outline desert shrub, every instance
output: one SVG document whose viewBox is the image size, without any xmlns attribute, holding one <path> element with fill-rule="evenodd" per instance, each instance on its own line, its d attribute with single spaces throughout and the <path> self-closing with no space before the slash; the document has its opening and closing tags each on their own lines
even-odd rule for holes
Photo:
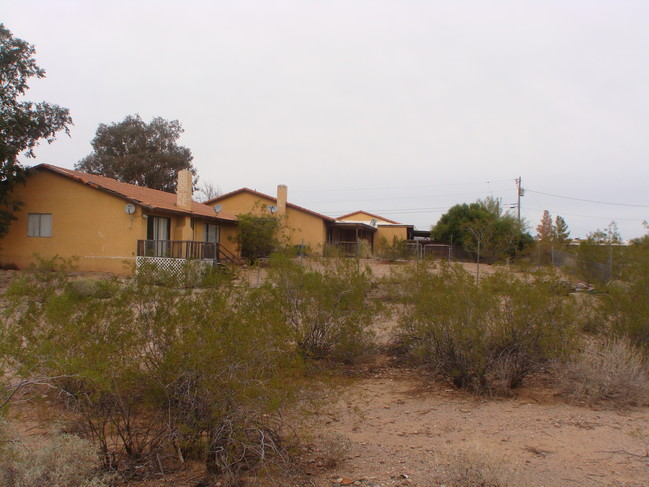
<svg viewBox="0 0 649 487">
<path fill-rule="evenodd" d="M 371 257 L 372 253 L 372 250 L 370 242 L 366 240 L 362 239 L 360 239 L 357 243 L 358 248 L 357 251 L 357 257 L 365 259 Z"/>
<path fill-rule="evenodd" d="M 368 298 L 368 293 L 371 287 L 370 272 L 369 268 L 360 268 L 356 260 L 324 258 L 315 268 L 304 267 L 295 261 L 278 255 L 272 262 L 269 272 L 269 286 L 275 294 L 283 317 L 289 326 L 299 351 L 303 357 L 311 359 L 327 359 L 343 362 L 352 362 L 371 347 L 372 337 L 370 326 L 382 308 L 379 302 Z"/>
<path fill-rule="evenodd" d="M 50 384 L 60 390 L 67 406 L 81 416 L 78 429 L 91 438 L 99 448 L 104 468 L 118 470 L 126 476 L 145 474 L 167 462 L 173 466 L 174 459 L 196 458 L 204 461 L 209 472 L 227 475 L 238 475 L 245 471 L 271 468 L 273 459 L 283 460 L 286 450 L 277 418 L 279 410 L 290 398 L 296 387 L 295 374 L 299 374 L 299 365 L 286 323 L 269 288 L 236 287 L 231 279 L 218 280 L 208 289 L 191 289 L 157 285 L 158 279 L 150 274 L 123 282 L 111 281 L 105 283 L 107 297 L 78 292 L 62 273 L 57 285 L 44 285 L 35 274 L 27 276 L 8 293 L 7 328 L 15 346 L 9 353 L 24 375 L 33 374 L 50 377 Z"/>
<path fill-rule="evenodd" d="M 609 283 L 606 289 L 606 293 L 601 298 L 604 317 L 610 324 L 612 331 L 618 335 L 627 337 L 631 342 L 649 352 L 649 250 L 645 248 L 632 248 L 626 250 L 629 258 L 629 265 L 625 267 L 621 273 L 620 279 Z"/>
<path fill-rule="evenodd" d="M 451 487 L 504 487 L 525 485 L 519 478 L 518 473 L 513 471 L 511 466 L 503 459 L 496 458 L 483 448 L 474 448 L 446 453 L 443 457 L 443 471 L 439 476 L 439 484 Z"/>
<path fill-rule="evenodd" d="M 380 244 L 379 243 L 380 252 L 379 256 L 383 259 L 392 262 L 401 259 L 407 259 L 412 257 L 407 244 L 407 241 L 394 236 L 391 245 L 385 237 L 381 237 Z"/>
<path fill-rule="evenodd" d="M 525 278 L 502 272 L 485 277 L 479 284 L 460 266 L 449 265 L 442 262 L 438 268 L 421 265 L 408 270 L 400 277 L 405 280 L 401 297 L 406 306 L 399 319 L 398 348 L 415 361 L 460 387 L 476 392 L 503 394 L 520 385 L 528 374 L 538 369 L 566 349 L 571 335 L 570 298 L 556 293 L 556 277 L 549 274 L 539 274 Z"/>
<path fill-rule="evenodd" d="M 570 360 L 559 365 L 557 369 L 562 393 L 569 398 L 576 401 L 589 403 L 610 402 L 619 405 L 644 405 L 649 403 L 649 378 L 647 374 L 646 362 L 640 351 L 625 339 L 608 339 L 601 341 L 587 341 L 580 353 L 573 356 Z"/>
<path fill-rule="evenodd" d="M 86 487 L 108 485 L 109 478 L 100 472 L 100 466 L 99 455 L 91 442 L 74 435 L 55 433 L 46 445 L 34 450 L 29 449 L 14 439 L 4 442 L 5 447 L 0 453 L 0 484 L 7 487 L 56 487 L 60 486 L 79 487 Z"/>
</svg>

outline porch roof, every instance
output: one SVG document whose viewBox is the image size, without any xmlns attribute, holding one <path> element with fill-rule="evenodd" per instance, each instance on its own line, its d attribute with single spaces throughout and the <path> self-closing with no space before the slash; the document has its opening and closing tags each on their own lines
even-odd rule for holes
<svg viewBox="0 0 649 487">
<path fill-rule="evenodd" d="M 98 190 L 103 191 L 138 205 L 148 210 L 168 213 L 188 215 L 203 219 L 230 222 L 235 222 L 237 217 L 233 214 L 223 210 L 217 216 L 212 207 L 192 200 L 191 205 L 191 210 L 180 209 L 176 204 L 177 198 L 176 194 L 121 182 L 111 178 L 59 167 L 48 164 L 41 164 L 32 168 L 38 170 L 46 170 L 70 179 Z"/>
</svg>

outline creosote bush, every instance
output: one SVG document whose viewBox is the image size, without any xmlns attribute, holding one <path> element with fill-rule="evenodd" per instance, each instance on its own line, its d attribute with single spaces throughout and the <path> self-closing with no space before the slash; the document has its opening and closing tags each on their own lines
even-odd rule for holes
<svg viewBox="0 0 649 487">
<path fill-rule="evenodd" d="M 626 337 L 634 344 L 649 352 L 649 248 L 639 247 L 632 248 L 626 250 L 629 264 L 623 270 L 619 280 L 610 282 L 606 288 L 606 293 L 601 298 L 603 303 L 602 310 L 613 331 L 616 335 Z"/>
<path fill-rule="evenodd" d="M 207 471 L 234 483 L 238 477 L 286 470 L 292 438 L 280 412 L 302 390 L 304 365 L 315 358 L 349 363 L 371 347 L 370 324 L 382 306 L 367 296 L 372 284 L 369 269 L 359 269 L 356 261 L 339 259 L 317 262 L 312 269 L 282 255 L 272 260 L 268 281 L 259 287 L 232 279 L 231 274 L 215 272 L 196 281 L 193 267 L 175 275 L 144 269 L 131 279 L 73 279 L 68 272 L 70 263 L 56 257 L 14 281 L 5 294 L 7 305 L 4 317 L 2 358 L 12 361 L 19 377 L 48 377 L 48 383 L 60 391 L 59 400 L 81 419 L 72 429 L 95 443 L 103 468 L 129 479 L 172 470 L 190 458 L 203 461 Z M 188 275 L 200 287 L 189 287 Z"/>
<path fill-rule="evenodd" d="M 347 363 L 352 362 L 371 348 L 373 336 L 370 327 L 372 322 L 381 311 L 381 305 L 378 301 L 367 298 L 371 285 L 371 272 L 369 268 L 359 268 L 357 261 L 350 259 L 325 259 L 316 263 L 313 269 L 281 255 L 276 255 L 270 268 L 268 285 L 276 297 L 279 308 L 284 320 L 288 325 L 300 353 L 305 359 L 324 359 Z"/>
<path fill-rule="evenodd" d="M 591 404 L 596 403 L 607 402 L 618 406 L 641 405 L 649 404 L 649 378 L 647 374 L 646 361 L 641 352 L 626 339 L 606 339 L 601 341 L 592 340 L 585 343 L 581 353 L 575 355 L 568 361 L 557 366 L 560 385 L 563 394 L 572 400 Z"/>
<path fill-rule="evenodd" d="M 287 458 L 287 444 L 278 412 L 297 391 L 301 367 L 288 325 L 268 288 L 236 287 L 231 278 L 213 279 L 209 288 L 193 289 L 157 285 L 160 280 L 148 274 L 142 279 L 136 277 L 126 281 L 104 281 L 100 286 L 71 284 L 63 262 L 56 261 L 21 277 L 8 290 L 4 334 L 13 346 L 6 349 L 23 374 L 50 377 L 50 384 L 61 391 L 60 398 L 83 419 L 76 428 L 96 443 L 105 469 L 118 471 L 125 476 L 144 475 L 154 470 L 174 468 L 175 464 L 191 458 L 203 460 L 209 472 L 234 478 L 244 472 L 270 471 Z"/>
<path fill-rule="evenodd" d="M 391 281 L 401 289 L 399 296 L 406 307 L 399 319 L 398 348 L 417 363 L 430 369 L 432 373 L 442 376 L 457 386 L 478 393 L 504 394 L 521 385 L 527 375 L 539 369 L 552 358 L 561 355 L 567 348 L 572 334 L 571 299 L 557 292 L 557 277 L 547 273 L 518 277 L 510 273 L 498 272 L 483 278 L 479 284 L 460 266 L 449 265 L 443 262 L 439 267 L 421 265 L 406 270 Z"/>
</svg>

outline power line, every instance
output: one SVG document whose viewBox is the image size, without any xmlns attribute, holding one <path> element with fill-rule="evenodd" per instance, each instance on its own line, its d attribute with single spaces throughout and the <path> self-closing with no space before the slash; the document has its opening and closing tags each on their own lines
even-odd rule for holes
<svg viewBox="0 0 649 487">
<path fill-rule="evenodd" d="M 458 186 L 471 186 L 504 182 L 510 182 L 510 179 L 499 179 L 497 180 L 492 180 L 472 182 L 456 183 L 445 183 L 422 185 L 397 186 L 377 187 L 362 187 L 338 188 L 297 189 L 291 190 L 291 193 L 306 193 L 329 192 L 365 191 L 381 191 L 388 190 L 392 191 L 397 190 L 428 189 L 439 187 Z"/>
<path fill-rule="evenodd" d="M 649 205 L 628 204 L 624 203 L 605 202 L 603 201 L 593 200 L 578 198 L 570 197 L 548 193 L 537 191 L 531 190 L 526 188 L 526 191 L 533 193 L 554 197 L 571 200 L 593 203 L 600 204 L 617 206 L 621 206 L 643 208 L 649 208 Z"/>
<path fill-rule="evenodd" d="M 639 218 L 623 218 L 602 216 L 586 215 L 560 212 L 554 211 L 551 211 L 559 216 L 570 216 L 584 218 L 589 218 L 618 221 L 628 221 L 641 222 L 645 220 Z M 534 211 L 541 213 L 545 211 L 545 209 L 542 210 L 537 208 L 526 207 L 523 209 Z"/>
</svg>

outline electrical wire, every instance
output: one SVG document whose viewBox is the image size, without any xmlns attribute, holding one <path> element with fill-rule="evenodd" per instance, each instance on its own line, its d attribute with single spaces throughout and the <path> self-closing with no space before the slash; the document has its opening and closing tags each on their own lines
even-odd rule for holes
<svg viewBox="0 0 649 487">
<path fill-rule="evenodd" d="M 621 206 L 643 208 L 649 208 L 649 205 L 628 204 L 624 203 L 605 202 L 603 201 L 593 200 L 564 196 L 548 193 L 532 190 L 525 187 L 525 191 L 538 194 L 565 199 L 586 202 L 606 205 Z"/>
<path fill-rule="evenodd" d="M 602 216 L 586 215 L 569 213 L 561 212 L 559 213 L 553 210 L 552 212 L 560 216 L 570 216 L 584 218 L 589 218 L 618 221 L 626 221 L 641 222 L 645 220 L 638 218 L 623 218 Z M 521 210 L 527 210 L 536 211 L 540 213 L 544 212 L 546 209 L 540 210 L 542 209 L 526 207 Z"/>
</svg>

